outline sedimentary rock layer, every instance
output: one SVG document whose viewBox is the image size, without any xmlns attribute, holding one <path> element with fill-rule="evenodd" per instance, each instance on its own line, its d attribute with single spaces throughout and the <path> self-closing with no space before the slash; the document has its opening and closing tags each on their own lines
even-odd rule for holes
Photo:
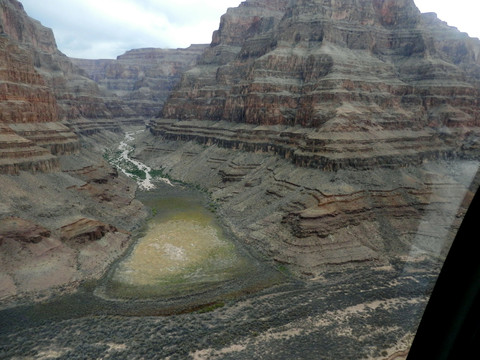
<svg viewBox="0 0 480 360">
<path fill-rule="evenodd" d="M 124 252 L 132 239 L 130 232 L 140 226 L 146 214 L 141 203 L 135 200 L 135 183 L 112 168 L 102 159 L 102 143 L 106 144 L 117 134 L 104 132 L 82 140 L 82 151 L 77 154 L 55 157 L 46 149 L 34 146 L 25 138 L 18 139 L 19 147 L 27 141 L 34 150 L 43 150 L 56 167 L 53 172 L 32 174 L 32 167 L 16 175 L 0 174 L 0 307 L 12 301 L 58 291 L 68 291 L 76 288 L 82 280 L 101 277 L 109 264 Z M 52 123 L 40 123 L 47 126 Z"/>
<path fill-rule="evenodd" d="M 120 129 L 120 123 L 143 123 L 143 119 L 130 117 L 134 113 L 120 101 L 108 97 L 64 55 L 58 51 L 52 31 L 27 16 L 21 4 L 15 0 L 0 1 L 0 262 L 0 303 L 25 296 L 37 296 L 44 291 L 47 296 L 55 289 L 61 291 L 75 288 L 82 280 L 100 277 L 112 261 L 122 254 L 131 239 L 129 232 L 140 224 L 146 215 L 141 204 L 135 200 L 135 184 L 109 166 L 102 158 L 102 153 Z M 72 129 L 79 133 L 87 133 L 96 139 L 83 138 L 81 148 L 79 139 Z M 97 132 L 109 129 L 113 131 L 101 136 Z M 114 116 L 123 117 L 127 120 L 114 120 Z"/>
<path fill-rule="evenodd" d="M 79 150 L 78 137 L 65 126 L 59 123 L 58 108 L 54 93 L 34 66 L 34 58 L 31 52 L 26 50 L 17 42 L 18 32 L 12 27 L 11 35 L 3 33 L 0 37 L 0 173 L 17 174 L 20 170 L 39 171 L 50 171 L 59 170 L 58 160 L 55 155 L 71 154 Z M 11 20 L 5 10 L 8 4 L 2 2 L 1 7 L 2 18 L 0 24 L 4 24 Z"/>
<path fill-rule="evenodd" d="M 210 121 L 188 120 L 180 121 L 161 119 L 157 119 L 151 130 L 153 134 L 171 140 L 194 140 L 206 145 L 216 144 L 223 147 L 247 151 L 271 153 L 289 159 L 296 165 L 316 168 L 329 171 L 341 169 L 370 169 L 374 167 L 399 167 L 420 164 L 424 161 L 434 159 L 452 159 L 459 156 L 455 146 L 448 146 L 433 129 L 426 128 L 418 131 L 407 129 L 340 132 L 334 131 L 315 131 L 306 127 L 277 125 L 275 126 L 242 124 L 223 121 Z M 464 157 L 474 152 L 471 148 L 468 153 L 465 145 Z M 469 134 L 473 141 L 478 132 Z M 459 139 L 466 138 L 463 134 Z"/>
<path fill-rule="evenodd" d="M 266 258 L 288 266 L 293 272 L 301 275 L 318 276 L 327 269 L 350 267 L 366 264 L 388 265 L 393 259 L 408 258 L 413 261 L 426 257 L 442 261 L 451 242 L 480 179 L 472 184 L 478 169 L 478 161 L 429 161 L 415 166 L 368 169 L 339 169 L 335 171 L 322 171 L 306 167 L 296 166 L 289 161 L 260 151 L 256 153 L 180 140 L 172 141 L 150 138 L 138 140 L 136 154 L 154 168 L 162 168 L 172 178 L 197 185 L 208 190 L 217 202 L 220 213 L 235 235 L 252 249 L 256 249 Z M 151 144 L 141 151 L 142 145 Z"/>
<path fill-rule="evenodd" d="M 144 120 L 118 98 L 114 98 L 98 87 L 96 83 L 88 78 L 83 71 L 74 65 L 71 60 L 57 49 L 56 42 L 52 30 L 45 27 L 39 22 L 29 17 L 25 12 L 21 3 L 15 0 L 7 0 L 0 3 L 0 24 L 2 37 L 20 46 L 25 56 L 29 58 L 28 65 L 33 65 L 36 71 L 36 76 L 43 78 L 43 85 L 47 87 L 50 97 L 49 101 L 56 99 L 55 113 L 44 111 L 33 111 L 42 115 L 31 115 L 32 111 L 29 111 L 30 116 L 54 117 L 56 122 L 58 117 L 64 122 L 68 124 L 78 133 L 90 133 L 104 129 L 112 131 L 119 130 L 120 122 L 143 124 Z M 23 87 L 8 85 L 9 94 L 21 93 Z M 17 104 L 8 103 L 9 109 L 13 110 Z M 17 120 L 20 115 L 15 115 Z"/>
<path fill-rule="evenodd" d="M 138 117 L 152 117 L 157 116 L 170 92 L 180 79 L 182 73 L 195 65 L 197 59 L 208 45 L 193 45 L 185 49 L 161 49 L 151 48 L 131 50 L 113 60 L 100 60 L 71 59 L 73 63 L 85 71 L 90 79 L 98 83 L 100 87 L 121 98 Z"/>
<path fill-rule="evenodd" d="M 479 136 L 480 115 L 478 104 L 480 97 L 480 41 L 449 27 L 433 14 L 420 14 L 412 0 L 380 1 L 373 0 L 353 1 L 263 1 L 249 0 L 224 15 L 210 47 L 199 60 L 198 65 L 183 76 L 180 86 L 174 91 L 164 107 L 161 118 L 152 122 L 153 133 L 171 138 L 188 137 L 205 141 L 205 132 L 200 127 L 219 130 L 208 136 L 211 143 L 228 144 L 236 143 L 247 149 L 258 150 L 272 146 L 274 152 L 292 158 L 296 164 L 335 170 L 346 167 L 403 166 L 409 163 L 418 163 L 426 159 L 478 155 L 478 145 L 475 140 Z M 277 134 L 274 145 L 262 139 L 262 134 Z M 234 124 L 249 124 L 245 128 Z M 208 119 L 204 126 L 198 124 Z"/>
<path fill-rule="evenodd" d="M 199 184 L 210 191 L 234 230 L 247 244 L 299 273 L 318 275 L 327 267 L 357 266 L 361 263 L 387 263 L 396 257 L 432 257 L 442 260 L 472 193 L 479 185 L 470 183 L 478 168 L 480 124 L 480 42 L 448 26 L 433 14 L 421 14 L 411 0 L 305 0 L 292 2 L 277 0 L 248 0 L 225 14 L 209 48 L 199 60 L 197 66 L 186 72 L 166 103 L 160 117 L 150 123 L 151 132 L 157 137 L 141 155 L 155 167 L 163 167 L 172 177 Z"/>
</svg>

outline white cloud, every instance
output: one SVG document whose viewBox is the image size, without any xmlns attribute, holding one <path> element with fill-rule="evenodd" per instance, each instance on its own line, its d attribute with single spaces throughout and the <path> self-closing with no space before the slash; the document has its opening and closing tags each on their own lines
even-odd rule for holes
<svg viewBox="0 0 480 360">
<path fill-rule="evenodd" d="M 480 13 L 480 2 L 477 0 L 414 0 L 418 8 L 423 12 L 435 12 L 440 19 L 447 22 L 451 26 L 458 28 L 461 32 L 467 32 L 472 37 L 480 38 L 480 28 L 478 20 L 478 17 Z"/>
<path fill-rule="evenodd" d="M 59 49 L 67 55 L 72 57 L 91 58 L 113 58 L 133 48 L 152 47 L 168 48 L 187 47 L 193 43 L 210 43 L 213 31 L 218 28 L 221 15 L 225 13 L 228 7 L 237 7 L 242 0 L 95 0 L 22 0 L 25 9 L 30 16 L 42 22 L 42 24 L 53 29 Z"/>
</svg>

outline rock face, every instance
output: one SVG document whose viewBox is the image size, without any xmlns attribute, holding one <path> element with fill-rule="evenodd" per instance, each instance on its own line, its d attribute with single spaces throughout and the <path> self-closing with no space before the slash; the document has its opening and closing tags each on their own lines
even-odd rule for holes
<svg viewBox="0 0 480 360">
<path fill-rule="evenodd" d="M 135 199 L 135 183 L 113 169 L 101 158 L 102 148 L 99 144 L 106 144 L 116 136 L 121 137 L 114 133 L 102 132 L 83 139 L 81 152 L 77 154 L 60 156 L 57 161 L 61 171 L 45 173 L 40 172 L 33 174 L 29 171 L 23 171 L 16 175 L 0 174 L 0 307 L 24 298 L 35 299 L 53 292 L 74 290 L 83 280 L 99 278 L 113 261 L 125 252 L 132 239 L 130 232 L 141 226 L 146 214 L 143 205 Z"/>
<path fill-rule="evenodd" d="M 208 45 L 193 45 L 185 49 L 159 49 L 151 48 L 131 50 L 113 60 L 101 60 L 71 59 L 73 63 L 85 71 L 90 79 L 94 80 L 100 87 L 120 98 L 134 112 L 136 116 L 150 118 L 158 115 L 170 92 L 180 79 L 182 73 L 191 68 Z"/>
<path fill-rule="evenodd" d="M 137 142 L 137 155 L 154 168 L 162 168 L 171 178 L 198 185 L 208 190 L 218 205 L 219 212 L 235 235 L 250 247 L 257 250 L 267 258 L 285 265 L 296 275 L 316 277 L 326 271 L 351 267 L 387 265 L 395 259 L 408 259 L 413 262 L 422 257 L 443 260 L 473 194 L 480 182 L 480 177 L 472 184 L 479 166 L 479 161 L 433 161 L 423 164 L 401 168 L 347 169 L 328 171 L 296 166 L 286 159 L 263 152 L 236 151 L 213 145 L 207 146 L 193 142 L 159 140 L 154 137 Z M 151 145 L 141 150 L 141 146 L 146 143 Z"/>
<path fill-rule="evenodd" d="M 9 0 L 1 2 L 0 9 L 0 24 L 3 37 L 16 44 L 22 48 L 30 58 L 30 64 L 34 65 L 36 71 L 43 79 L 44 84 L 49 88 L 57 102 L 58 106 L 55 112 L 55 117 L 59 117 L 61 121 L 67 124 L 78 133 L 91 134 L 99 130 L 106 129 L 112 131 L 119 131 L 119 126 L 122 122 L 131 123 L 143 123 L 144 120 L 136 116 L 135 112 L 120 100 L 112 97 L 100 89 L 95 82 L 87 78 L 82 70 L 75 66 L 70 59 L 58 50 L 52 30 L 44 27 L 37 21 L 29 17 L 25 12 L 21 3 L 15 0 Z"/>
<path fill-rule="evenodd" d="M 214 35 L 211 46 L 199 61 L 199 65 L 184 75 L 180 87 L 174 91 L 164 108 L 160 119 L 152 124 L 153 132 L 171 139 L 186 137 L 232 146 L 272 152 L 292 159 L 296 164 L 324 169 L 352 168 L 378 166 L 401 166 L 430 159 L 471 156 L 479 151 L 476 142 L 480 120 L 479 115 L 480 42 L 447 26 L 432 14 L 421 15 L 412 0 L 382 1 L 364 0 L 359 3 L 351 0 L 329 1 L 258 1 L 250 0 L 227 12 L 222 18 L 220 28 Z M 184 120 L 207 120 L 215 122 L 188 123 Z M 234 124 L 242 124 L 240 137 Z"/>
<path fill-rule="evenodd" d="M 21 4 L 15 0 L 0 1 L 0 307 L 13 299 L 44 294 L 48 295 L 54 290 L 67 290 L 76 287 L 82 280 L 100 277 L 112 261 L 123 253 L 132 238 L 128 232 L 140 225 L 146 215 L 141 203 L 135 200 L 135 183 L 118 173 L 103 160 L 102 155 L 105 147 L 124 137 L 117 135 L 121 123 L 139 121 L 128 117 L 134 113 L 118 99 L 110 98 L 63 54 L 58 51 L 52 31 L 27 16 Z M 92 137 L 82 136 L 82 144 L 72 128 L 79 134 L 88 134 Z"/>
<path fill-rule="evenodd" d="M 19 170 L 42 171 L 59 170 L 58 158 L 54 155 L 61 155 L 75 153 L 79 148 L 78 138 L 65 126 L 59 122 L 57 102 L 53 93 L 41 74 L 34 67 L 35 58 L 32 52 L 24 48 L 19 42 L 23 40 L 26 35 L 20 30 L 22 28 L 31 35 L 32 42 L 38 45 L 40 49 L 50 50 L 49 44 L 41 41 L 43 35 L 48 34 L 41 31 L 35 33 L 35 23 L 24 24 L 23 28 L 15 22 L 15 13 L 22 10 L 21 5 L 15 2 L 1 2 L 0 7 L 0 149 L 0 173 L 16 174 Z"/>
<path fill-rule="evenodd" d="M 327 267 L 389 262 L 391 258 L 426 255 L 441 259 L 448 248 L 468 198 L 479 184 L 470 185 L 478 169 L 480 117 L 478 105 L 480 97 L 480 41 L 449 27 L 433 14 L 421 14 L 411 0 L 306 0 L 300 1 L 248 0 L 225 14 L 211 44 L 194 68 L 186 72 L 166 103 L 160 117 L 151 122 L 151 132 L 158 138 L 147 140 L 151 145 L 139 154 L 155 167 L 163 167 L 172 177 L 199 184 L 210 191 L 240 238 L 270 258 L 285 264 L 298 273 L 317 275 Z"/>
</svg>

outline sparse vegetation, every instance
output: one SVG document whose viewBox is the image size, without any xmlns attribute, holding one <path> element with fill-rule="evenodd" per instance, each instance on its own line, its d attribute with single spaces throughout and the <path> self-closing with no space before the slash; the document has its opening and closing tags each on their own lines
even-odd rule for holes
<svg viewBox="0 0 480 360">
<path fill-rule="evenodd" d="M 213 304 L 212 304 L 205 307 L 199 310 L 198 309 L 198 313 L 206 313 L 211 312 L 217 309 L 221 308 L 225 306 L 225 303 L 223 302 L 218 302 Z"/>
<path fill-rule="evenodd" d="M 104 159 L 112 165 L 122 170 L 137 181 L 146 179 L 146 175 L 145 171 L 141 170 L 138 166 L 122 157 L 122 152 L 118 150 L 113 150 L 109 149 L 103 155 Z"/>
</svg>

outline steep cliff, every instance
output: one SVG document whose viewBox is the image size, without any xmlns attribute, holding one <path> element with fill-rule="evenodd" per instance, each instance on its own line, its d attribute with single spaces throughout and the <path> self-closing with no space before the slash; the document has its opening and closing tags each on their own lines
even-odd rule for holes
<svg viewBox="0 0 480 360">
<path fill-rule="evenodd" d="M 124 137 L 111 132 L 97 133 L 98 129 L 119 131 L 119 120 L 113 120 L 113 115 L 125 116 L 126 111 L 119 100 L 105 98 L 105 94 L 57 49 L 52 31 L 26 15 L 21 4 L 15 0 L 0 1 L 0 304 L 13 297 L 34 296 L 45 290 L 74 288 L 84 279 L 100 277 L 108 265 L 125 250 L 131 238 L 128 232 L 138 226 L 146 216 L 142 204 L 135 200 L 135 183 L 116 171 L 102 159 L 104 148 Z M 89 132 L 93 138 L 76 136 L 71 127 L 79 133 Z"/>
<path fill-rule="evenodd" d="M 101 60 L 71 59 L 73 63 L 85 71 L 90 79 L 98 83 L 101 88 L 118 97 L 139 117 L 151 118 L 158 115 L 171 90 L 179 81 L 183 72 L 191 68 L 208 45 L 193 45 L 185 49 L 158 49 L 152 48 L 131 50 L 113 60 Z"/>
<path fill-rule="evenodd" d="M 210 142 L 222 142 L 226 145 L 264 151 L 267 147 L 263 137 L 269 136 L 268 151 L 291 158 L 296 164 L 324 169 L 381 166 L 402 166 L 429 159 L 469 156 L 479 148 L 472 139 L 478 134 L 480 117 L 477 104 L 479 100 L 480 42 L 447 26 L 431 14 L 421 15 L 412 0 L 380 1 L 364 0 L 312 1 L 255 1 L 251 0 L 228 12 L 222 18 L 220 28 L 215 34 L 210 48 L 199 61 L 199 65 L 184 75 L 180 87 L 174 91 L 164 108 L 160 120 L 153 123 L 153 132 L 174 139 L 180 135 L 206 141 L 206 135 L 196 131 L 198 127 L 205 128 Z M 242 136 L 237 136 L 236 124 L 242 124 Z M 184 120 L 208 120 L 213 122 L 188 123 Z M 209 135 L 222 130 L 221 136 Z"/>
<path fill-rule="evenodd" d="M 34 57 L 32 53 L 20 45 L 19 41 L 23 39 L 23 34 L 19 31 L 11 10 L 17 11 L 21 8 L 19 3 L 1 2 L 0 7 L 0 132 L 0 173 L 16 174 L 21 170 L 40 171 L 50 171 L 59 169 L 59 164 L 56 155 L 70 154 L 79 150 L 79 143 L 77 137 L 65 126 L 59 122 L 57 102 L 53 93 L 46 83 L 43 77 L 34 67 Z M 38 45 L 40 49 L 49 49 L 49 44 L 42 43 L 42 32 L 37 33 L 32 29 L 25 25 L 26 31 L 32 32 L 32 42 Z"/>
<path fill-rule="evenodd" d="M 22 4 L 15 0 L 10 0 L 1 2 L 0 11 L 0 22 L 3 34 L 21 47 L 32 58 L 35 69 L 43 78 L 46 84 L 53 93 L 58 105 L 58 115 L 61 121 L 66 123 L 78 133 L 90 134 L 100 129 L 107 129 L 113 131 L 119 131 L 119 125 L 124 118 L 127 123 L 142 123 L 143 119 L 138 119 L 134 111 L 130 109 L 121 100 L 111 97 L 99 88 L 95 82 L 86 77 L 83 71 L 74 65 L 70 59 L 58 50 L 52 30 L 45 27 L 39 22 L 29 17 L 24 10 Z"/>
<path fill-rule="evenodd" d="M 197 183 L 210 190 L 238 235 L 249 244 L 276 261 L 287 264 L 300 273 L 317 275 L 327 267 L 390 262 L 392 258 L 413 258 L 424 255 L 441 259 L 445 254 L 469 198 L 479 184 L 470 185 L 478 168 L 480 123 L 479 101 L 480 97 L 480 42 L 446 25 L 433 14 L 421 14 L 411 0 L 304 0 L 300 1 L 248 0 L 225 14 L 210 46 L 193 69 L 186 72 L 166 103 L 160 117 L 151 122 L 151 133 L 157 137 L 141 155 L 157 167 L 162 167 L 174 177 Z"/>
</svg>

